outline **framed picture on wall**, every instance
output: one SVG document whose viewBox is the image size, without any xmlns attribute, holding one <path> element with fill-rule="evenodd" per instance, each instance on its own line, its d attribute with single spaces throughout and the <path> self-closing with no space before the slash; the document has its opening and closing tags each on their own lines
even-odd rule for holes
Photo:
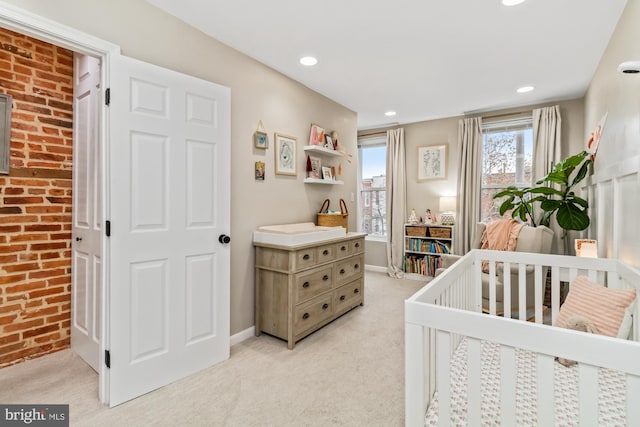
<svg viewBox="0 0 640 427">
<path fill-rule="evenodd" d="M 254 134 L 254 143 L 256 148 L 267 149 L 268 147 L 268 136 L 266 132 L 258 131 L 257 130 Z"/>
<path fill-rule="evenodd" d="M 294 176 L 297 175 L 296 167 L 297 149 L 297 139 L 291 136 L 275 133 L 275 174 L 284 175 L 290 175 Z"/>
<path fill-rule="evenodd" d="M 436 145 L 422 146 L 418 147 L 418 167 L 417 178 L 418 182 L 430 180 L 446 179 L 447 151 L 447 144 Z"/>
</svg>

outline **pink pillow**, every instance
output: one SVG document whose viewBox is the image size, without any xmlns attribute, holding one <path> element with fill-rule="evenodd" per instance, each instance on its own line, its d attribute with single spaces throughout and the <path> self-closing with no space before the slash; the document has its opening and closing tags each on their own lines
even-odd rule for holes
<svg viewBox="0 0 640 427">
<path fill-rule="evenodd" d="M 594 283 L 583 276 L 577 276 L 573 281 L 566 299 L 561 308 L 556 322 L 556 326 L 565 327 L 567 320 L 575 316 L 583 316 L 589 319 L 595 326 L 599 334 L 615 337 L 627 338 L 631 326 L 630 322 L 625 322 L 625 311 L 635 302 L 636 294 L 635 289 L 610 289 Z"/>
</svg>

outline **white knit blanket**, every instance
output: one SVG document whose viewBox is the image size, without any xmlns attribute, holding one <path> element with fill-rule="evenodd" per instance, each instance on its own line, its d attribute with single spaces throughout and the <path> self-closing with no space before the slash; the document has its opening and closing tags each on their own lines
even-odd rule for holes
<svg viewBox="0 0 640 427">
<path fill-rule="evenodd" d="M 483 426 L 499 426 L 501 406 L 500 395 L 500 346 L 495 343 L 483 341 L 481 345 L 482 353 L 482 370 L 481 375 L 482 389 L 481 418 Z M 537 426 L 536 367 L 536 358 L 535 353 L 520 349 L 516 349 L 517 378 L 516 383 L 516 418 L 517 426 Z M 598 375 L 599 389 L 599 416 L 596 425 L 603 426 L 626 426 L 625 408 L 626 404 L 626 380 L 622 373 L 601 368 Z M 556 413 L 555 426 L 578 426 L 578 365 L 566 367 L 555 361 L 554 366 L 554 393 Z M 451 426 L 467 426 L 467 340 L 463 339 L 454 353 L 451 363 Z M 425 426 L 437 425 L 438 415 L 438 399 L 437 393 L 426 413 Z"/>
</svg>

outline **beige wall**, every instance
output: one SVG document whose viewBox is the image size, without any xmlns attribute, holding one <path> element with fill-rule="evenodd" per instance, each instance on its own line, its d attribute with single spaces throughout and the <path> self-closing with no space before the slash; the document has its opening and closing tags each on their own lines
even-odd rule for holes
<svg viewBox="0 0 640 427">
<path fill-rule="evenodd" d="M 585 135 L 590 135 L 601 118 L 608 113 L 606 122 L 602 134 L 594 168 L 594 172 L 618 178 L 615 183 L 611 180 L 598 184 L 598 192 L 593 191 L 591 237 L 598 239 L 600 256 L 616 257 L 636 267 L 640 266 L 640 224 L 637 219 L 640 202 L 640 184 L 637 177 L 640 148 L 640 74 L 624 74 L 617 71 L 618 64 L 629 60 L 640 61 L 640 0 L 629 0 L 601 60 L 585 97 Z M 621 162 L 632 162 L 636 161 L 630 169 L 623 172 Z"/>
<path fill-rule="evenodd" d="M 60 3 L 47 0 L 8 0 L 11 4 L 119 45 L 125 55 L 227 86 L 231 88 L 231 270 L 231 333 L 235 334 L 254 325 L 254 257 L 251 232 L 259 225 L 312 221 L 324 198 L 330 197 L 333 206 L 338 207 L 338 198 L 344 198 L 351 212 L 350 228 L 355 229 L 355 205 L 349 198 L 356 190 L 357 162 L 356 137 L 357 114 L 341 106 L 248 57 L 210 38 L 155 8 L 143 0 L 68 0 Z M 340 143 L 354 156 L 351 163 L 342 162 L 344 186 L 311 185 L 303 183 L 305 160 L 302 148 L 309 135 L 309 127 L 312 122 L 331 130 L 338 130 Z M 284 133 L 298 138 L 298 178 L 274 175 L 273 132 Z M 266 151 L 253 148 L 252 137 L 260 119 L 269 133 L 270 147 Z M 267 162 L 266 181 L 254 181 L 254 164 L 257 160 Z"/>
<path fill-rule="evenodd" d="M 597 171 L 622 160 L 640 154 L 640 74 L 624 74 L 616 70 L 621 62 L 632 60 L 640 61 L 640 0 L 629 0 L 596 71 L 585 97 L 585 135 L 590 135 L 603 115 L 608 113 L 594 169 Z"/>
</svg>

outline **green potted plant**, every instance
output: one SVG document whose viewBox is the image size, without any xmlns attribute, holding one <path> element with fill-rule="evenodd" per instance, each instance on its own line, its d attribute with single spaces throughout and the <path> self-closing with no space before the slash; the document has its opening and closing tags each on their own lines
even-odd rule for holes
<svg viewBox="0 0 640 427">
<path fill-rule="evenodd" d="M 549 226 L 552 217 L 555 212 L 555 218 L 558 224 L 563 230 L 563 237 L 566 246 L 566 237 L 568 230 L 583 231 L 590 225 L 590 219 L 587 212 L 588 202 L 584 199 L 577 196 L 574 191 L 576 185 L 586 177 L 592 161 L 588 152 L 584 151 L 567 158 L 556 164 L 548 175 L 536 182 L 539 186 L 520 188 L 511 186 L 495 195 L 494 199 L 506 197 L 500 207 L 500 215 L 504 215 L 507 211 L 511 211 L 511 216 L 529 223 L 533 226 L 542 225 Z M 539 203 L 540 213 L 540 219 L 536 218 L 537 214 L 533 207 Z M 555 183 L 559 188 L 553 187 Z"/>
</svg>

